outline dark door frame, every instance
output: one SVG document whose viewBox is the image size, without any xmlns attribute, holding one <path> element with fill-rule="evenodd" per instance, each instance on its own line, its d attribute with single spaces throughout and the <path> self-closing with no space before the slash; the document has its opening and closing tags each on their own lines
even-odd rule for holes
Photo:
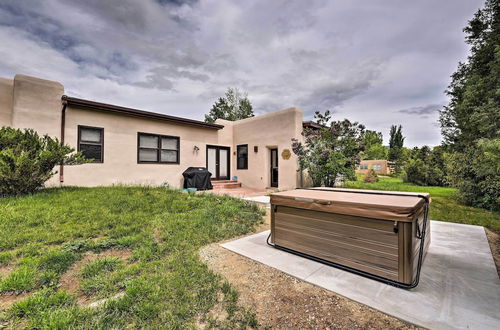
<svg viewBox="0 0 500 330">
<path fill-rule="evenodd" d="M 273 187 L 278 187 L 279 185 L 279 165 L 278 160 L 279 162 L 278 152 L 278 148 L 270 148 L 270 186 Z M 275 151 L 276 155 L 276 173 L 277 171 L 276 179 L 275 177 L 274 179 L 273 170 L 274 170 L 273 165 L 273 151 Z"/>
<path fill-rule="evenodd" d="M 208 170 L 208 152 L 209 148 L 217 149 L 216 150 L 216 173 L 214 173 L 214 177 L 211 178 L 211 180 L 229 180 L 231 176 L 231 172 L 230 161 L 231 158 L 230 147 L 226 146 L 210 145 L 206 145 L 206 167 Z M 227 177 L 220 177 L 220 156 L 219 152 L 222 148 L 222 150 L 227 150 Z"/>
</svg>

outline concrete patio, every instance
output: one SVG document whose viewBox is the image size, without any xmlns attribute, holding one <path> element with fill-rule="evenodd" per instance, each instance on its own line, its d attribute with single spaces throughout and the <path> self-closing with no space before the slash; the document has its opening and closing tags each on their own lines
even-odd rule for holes
<svg viewBox="0 0 500 330">
<path fill-rule="evenodd" d="M 297 278 L 319 286 L 416 325 L 434 329 L 500 329 L 500 282 L 483 227 L 435 221 L 431 221 L 432 241 L 422 269 L 421 281 L 418 287 L 410 291 L 400 289 L 281 251 L 267 245 L 266 241 L 269 231 L 260 233 L 222 244 L 227 249 L 277 269 Z"/>
</svg>

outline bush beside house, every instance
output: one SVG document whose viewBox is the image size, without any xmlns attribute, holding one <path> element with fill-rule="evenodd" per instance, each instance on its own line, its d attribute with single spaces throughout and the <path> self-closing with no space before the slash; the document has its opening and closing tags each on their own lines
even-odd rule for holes
<svg viewBox="0 0 500 330">
<path fill-rule="evenodd" d="M 34 130 L 30 129 L 22 130 L 9 127 L 2 127 L 0 130 L 0 197 L 33 193 L 55 174 L 54 167 L 59 164 L 70 165 L 82 164 L 88 162 L 81 153 L 74 153 L 74 149 L 66 145 L 62 145 L 57 139 L 52 138 L 47 135 L 40 137 Z"/>
<path fill-rule="evenodd" d="M 324 114 L 316 111 L 315 116 L 316 122 L 320 128 L 310 129 L 307 128 L 303 130 L 304 142 L 300 142 L 296 139 L 292 139 L 292 150 L 298 157 L 299 165 L 301 170 L 306 170 L 313 183 L 314 186 L 320 186 L 333 187 L 339 178 L 352 179 L 355 177 L 355 167 L 359 164 L 361 151 L 363 150 L 363 135 L 365 127 L 357 122 L 351 122 L 345 118 L 343 121 L 331 121 L 332 114 L 327 110 Z"/>
</svg>

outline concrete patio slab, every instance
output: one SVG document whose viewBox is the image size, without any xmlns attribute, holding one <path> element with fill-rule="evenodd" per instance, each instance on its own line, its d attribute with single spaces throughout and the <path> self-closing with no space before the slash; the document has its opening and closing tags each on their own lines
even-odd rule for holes
<svg viewBox="0 0 500 330">
<path fill-rule="evenodd" d="M 422 269 L 421 280 L 418 287 L 410 291 L 397 288 L 275 249 L 266 244 L 267 231 L 222 244 L 227 249 L 282 271 L 290 275 L 332 291 L 386 313 L 417 325 L 433 329 L 500 329 L 500 282 L 483 227 L 435 221 L 431 222 L 431 234 L 432 240 Z"/>
<path fill-rule="evenodd" d="M 252 201 L 258 203 L 263 204 L 267 207 L 270 208 L 270 196 L 255 196 L 251 197 L 244 197 L 243 199 L 250 201 Z"/>
</svg>

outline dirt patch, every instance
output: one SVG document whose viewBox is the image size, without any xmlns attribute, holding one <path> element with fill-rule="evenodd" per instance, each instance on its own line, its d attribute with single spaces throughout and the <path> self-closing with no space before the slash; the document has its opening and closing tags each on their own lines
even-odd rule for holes
<svg viewBox="0 0 500 330">
<path fill-rule="evenodd" d="M 224 321 L 228 317 L 228 313 L 224 307 L 222 300 L 223 300 L 223 294 L 219 293 L 218 296 L 217 301 L 210 311 L 205 315 L 199 315 L 196 320 L 196 329 L 206 329 L 210 328 L 209 320 L 214 320 L 220 323 Z"/>
<path fill-rule="evenodd" d="M 494 258 L 495 263 L 498 275 L 500 278 L 500 235 L 498 232 L 490 230 L 485 228 L 486 235 L 489 243 L 493 258 Z"/>
<path fill-rule="evenodd" d="M 10 265 L 10 264 L 8 265 L 0 265 L 0 278 L 4 278 L 8 276 L 12 271 L 15 268 L 14 265 Z"/>
<path fill-rule="evenodd" d="M 32 293 L 27 292 L 29 293 L 24 293 L 16 295 L 17 294 L 11 294 L 3 293 L 5 294 L 0 294 L 0 312 L 2 312 L 6 310 L 11 306 L 17 302 L 25 298 L 26 298 L 32 294 Z"/>
<path fill-rule="evenodd" d="M 297 279 L 272 268 L 236 254 L 221 247 L 217 244 L 211 244 L 200 251 L 201 258 L 212 270 L 224 276 L 240 293 L 240 302 L 254 311 L 260 326 L 278 329 L 308 329 L 363 328 L 380 329 L 384 328 L 403 329 L 414 329 L 415 327 L 392 317 L 329 291 Z"/>
<path fill-rule="evenodd" d="M 18 301 L 19 301 L 25 298 L 30 295 L 32 294 L 30 293 L 15 294 L 11 293 L 0 293 L 0 312 L 4 311 Z M 15 266 L 10 264 L 8 265 L 0 265 L 0 279 L 5 278 L 14 270 Z"/>
<path fill-rule="evenodd" d="M 118 258 L 123 261 L 127 261 L 131 256 L 132 254 L 130 250 L 126 250 L 110 249 L 97 254 L 95 253 L 86 253 L 84 257 L 79 261 L 72 266 L 67 272 L 62 275 L 59 281 L 60 288 L 70 293 L 77 294 L 77 299 L 78 303 L 82 305 L 86 305 L 92 302 L 90 297 L 83 295 L 78 293 L 80 286 L 80 273 L 83 266 L 99 258 L 106 257 L 114 257 Z"/>
</svg>

